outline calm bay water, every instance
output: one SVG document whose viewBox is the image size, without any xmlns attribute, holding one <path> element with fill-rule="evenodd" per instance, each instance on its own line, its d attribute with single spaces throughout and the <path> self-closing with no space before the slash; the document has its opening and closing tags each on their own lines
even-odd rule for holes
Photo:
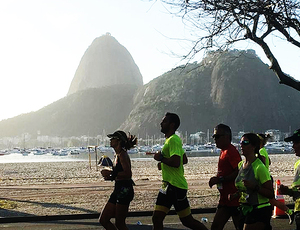
<svg viewBox="0 0 300 230">
<path fill-rule="evenodd" d="M 3 163 L 13 163 L 34 162 L 58 162 L 79 161 L 89 161 L 89 158 L 90 158 L 92 162 L 98 161 L 101 157 L 101 156 L 105 155 L 113 159 L 114 155 L 114 154 L 110 152 L 104 153 L 97 153 L 97 159 L 94 152 L 92 152 L 89 157 L 89 153 L 82 153 L 74 155 L 61 156 L 57 156 L 50 154 L 37 155 L 31 154 L 26 155 L 28 156 L 24 156 L 21 154 L 17 153 L 13 153 L 5 155 L 1 155 L 0 158 L 0 164 Z M 146 156 L 145 153 L 138 153 L 136 154 L 130 154 L 131 159 L 150 160 L 154 159 L 152 155 L 150 155 Z"/>
</svg>

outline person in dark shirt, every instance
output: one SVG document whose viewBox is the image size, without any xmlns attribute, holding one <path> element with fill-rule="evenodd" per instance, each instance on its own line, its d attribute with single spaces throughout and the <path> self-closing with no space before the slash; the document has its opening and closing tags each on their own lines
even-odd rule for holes
<svg viewBox="0 0 300 230">
<path fill-rule="evenodd" d="M 117 131 L 112 134 L 109 134 L 110 142 L 111 147 L 115 150 L 115 158 L 112 170 L 107 169 L 103 169 L 101 173 L 105 180 L 115 181 L 115 185 L 113 193 L 112 193 L 99 218 L 99 221 L 105 229 L 128 229 L 125 220 L 128 213 L 129 205 L 133 199 L 134 195 L 132 176 L 131 163 L 127 150 L 135 146 L 137 142 L 137 138 L 131 134 L 129 137 L 122 131 Z M 109 220 L 115 217 L 115 225 Z"/>
</svg>

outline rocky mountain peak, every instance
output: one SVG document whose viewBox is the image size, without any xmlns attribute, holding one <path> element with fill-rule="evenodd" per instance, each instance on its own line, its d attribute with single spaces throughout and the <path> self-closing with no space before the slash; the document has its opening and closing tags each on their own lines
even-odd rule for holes
<svg viewBox="0 0 300 230">
<path fill-rule="evenodd" d="M 68 95 L 75 93 L 81 90 L 92 88 L 99 88 L 116 85 L 131 85 L 139 87 L 143 85 L 143 79 L 138 67 L 134 61 L 131 55 L 126 48 L 119 43 L 110 33 L 106 33 L 106 34 L 95 39 L 85 52 L 80 62 L 70 86 L 68 93 Z"/>
</svg>

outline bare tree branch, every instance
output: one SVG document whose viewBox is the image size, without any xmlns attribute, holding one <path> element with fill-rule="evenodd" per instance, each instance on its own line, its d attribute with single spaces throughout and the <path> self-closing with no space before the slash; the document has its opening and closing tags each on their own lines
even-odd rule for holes
<svg viewBox="0 0 300 230">
<path fill-rule="evenodd" d="M 233 44 L 238 41 L 250 39 L 262 48 L 266 56 L 270 61 L 270 67 L 276 74 L 279 79 L 279 82 L 300 91 L 300 82 L 291 77 L 283 72 L 276 58 L 272 52 L 265 39 L 273 35 L 277 30 L 287 42 L 293 45 L 297 48 L 300 48 L 300 4 L 299 0 L 160 0 L 176 12 L 169 11 L 177 16 L 182 17 L 184 23 L 191 26 L 191 31 L 201 31 L 201 35 L 194 41 L 191 49 L 187 54 L 183 56 L 184 59 L 191 60 L 199 52 L 203 50 L 218 49 L 222 48 L 227 49 Z"/>
</svg>

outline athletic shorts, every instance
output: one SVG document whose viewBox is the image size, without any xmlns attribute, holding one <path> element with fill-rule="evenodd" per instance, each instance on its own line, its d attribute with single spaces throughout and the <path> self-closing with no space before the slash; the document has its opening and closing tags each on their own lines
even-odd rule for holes
<svg viewBox="0 0 300 230">
<path fill-rule="evenodd" d="M 241 215 L 240 223 L 241 225 L 239 226 L 243 226 L 243 223 L 248 224 L 253 224 L 259 222 L 261 222 L 265 224 L 265 229 L 269 229 L 271 225 L 270 226 L 270 221 L 272 214 L 272 209 L 271 205 L 266 207 L 261 208 L 257 209 L 257 208 L 254 209 L 249 213 L 245 216 L 243 216 Z M 242 227 L 241 229 L 243 229 Z"/>
<path fill-rule="evenodd" d="M 109 199 L 108 202 L 115 204 L 129 205 L 131 201 L 132 201 L 134 196 L 133 181 L 131 180 L 121 180 L 119 181 L 115 181 L 115 185 L 114 190 Z"/>
<path fill-rule="evenodd" d="M 177 187 L 173 186 L 169 184 L 167 189 L 165 193 L 159 192 L 156 203 L 155 207 L 155 211 L 161 211 L 166 213 L 167 214 L 172 206 L 173 204 L 175 209 L 175 210 L 180 218 L 183 218 L 191 214 L 190 206 L 187 197 L 187 190 L 185 189 L 181 189 Z"/>
</svg>

